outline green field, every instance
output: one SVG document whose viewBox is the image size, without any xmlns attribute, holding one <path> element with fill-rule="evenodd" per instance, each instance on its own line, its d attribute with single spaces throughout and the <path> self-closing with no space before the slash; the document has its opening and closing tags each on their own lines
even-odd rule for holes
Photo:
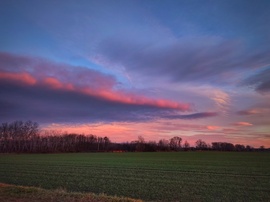
<svg viewBox="0 0 270 202">
<path fill-rule="evenodd" d="M 0 154 L 0 182 L 5 183 L 18 185 L 33 186 L 49 189 L 63 188 L 68 191 L 79 192 L 84 192 L 103 193 L 114 196 L 122 196 L 146 200 L 147 201 L 270 201 L 270 153 L 266 152 L 247 152 L 243 153 L 229 152 L 170 152 L 166 153 L 80 153 L 58 154 Z"/>
</svg>

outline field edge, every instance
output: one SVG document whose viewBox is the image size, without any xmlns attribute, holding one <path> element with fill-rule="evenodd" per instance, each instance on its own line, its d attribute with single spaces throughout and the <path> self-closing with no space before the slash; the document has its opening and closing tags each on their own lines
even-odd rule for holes
<svg viewBox="0 0 270 202">
<path fill-rule="evenodd" d="M 0 199 L 3 201 L 12 202 L 16 201 L 17 202 L 34 202 L 38 201 L 43 202 L 51 201 L 55 202 L 59 202 L 63 201 L 68 202 L 87 202 L 91 201 L 92 202 L 142 202 L 142 200 L 129 198 L 127 197 L 110 196 L 103 194 L 86 193 L 74 192 L 67 192 L 64 188 L 60 188 L 53 190 L 49 190 L 41 188 L 29 186 L 22 186 L 3 183 L 0 182 Z"/>
</svg>

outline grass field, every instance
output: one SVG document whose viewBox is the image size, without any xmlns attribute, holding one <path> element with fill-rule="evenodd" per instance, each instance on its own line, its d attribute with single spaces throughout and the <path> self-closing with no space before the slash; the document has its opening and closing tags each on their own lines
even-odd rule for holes
<svg viewBox="0 0 270 202">
<path fill-rule="evenodd" d="M 270 201 L 270 153 L 248 152 L 243 153 L 229 152 L 177 152 L 171 153 L 81 153 L 59 154 L 0 154 L 0 182 L 18 185 L 33 186 L 49 189 L 53 189 L 62 188 L 68 191 L 81 192 L 105 193 L 107 195 L 128 197 L 150 201 Z"/>
<path fill-rule="evenodd" d="M 83 193 L 75 192 L 67 192 L 66 190 L 62 189 L 47 190 L 42 188 L 12 185 L 0 183 L 0 198 L 1 202 L 143 202 L 140 200 L 132 199 L 125 197 L 108 196 L 104 194 Z"/>
</svg>

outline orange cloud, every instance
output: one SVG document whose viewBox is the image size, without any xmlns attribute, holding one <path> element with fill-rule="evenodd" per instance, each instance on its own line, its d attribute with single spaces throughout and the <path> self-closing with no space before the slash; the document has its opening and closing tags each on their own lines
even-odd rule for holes
<svg viewBox="0 0 270 202">
<path fill-rule="evenodd" d="M 246 122 L 236 122 L 238 123 L 234 123 L 233 125 L 238 126 L 252 126 L 253 124 Z"/>
<path fill-rule="evenodd" d="M 43 82 L 46 85 L 54 89 L 70 90 L 69 91 L 75 90 L 73 85 L 71 84 L 64 84 L 60 82 L 60 81 L 55 78 L 51 77 L 48 77 L 44 79 Z"/>
<path fill-rule="evenodd" d="M 208 127 L 207 125 L 207 129 L 210 130 L 216 130 L 220 128 L 219 126 L 213 126 L 209 125 Z"/>
<path fill-rule="evenodd" d="M 103 90 L 94 90 L 90 88 L 87 88 L 83 89 L 78 89 L 79 92 L 81 92 L 85 94 L 92 95 L 108 100 L 127 104 L 142 105 L 153 106 L 161 108 L 178 109 L 182 111 L 190 111 L 191 107 L 190 104 L 182 104 L 175 102 L 167 100 L 161 99 L 153 99 L 142 96 L 127 93 L 119 92 L 121 91 Z"/>
<path fill-rule="evenodd" d="M 55 89 L 59 89 L 63 88 L 63 84 L 58 80 L 54 78 L 50 77 L 48 77 L 44 79 L 44 84 L 45 84 Z"/>
<path fill-rule="evenodd" d="M 148 98 L 143 96 L 125 92 L 125 91 L 121 92 L 120 90 L 116 91 L 108 87 L 105 90 L 103 87 L 100 89 L 95 88 L 91 88 L 91 86 L 85 87 L 76 86 L 70 83 L 66 83 L 62 82 L 58 79 L 53 77 L 46 77 L 38 81 L 32 76 L 28 73 L 12 73 L 0 72 L 0 79 L 11 80 L 17 82 L 21 82 L 28 85 L 44 85 L 52 89 L 63 90 L 71 91 L 93 96 L 103 99 L 115 102 L 124 103 L 122 104 L 140 105 L 151 106 L 161 108 L 173 109 L 177 109 L 183 111 L 190 111 L 191 107 L 191 104 L 180 103 L 168 100 L 160 99 L 154 99 Z"/>
<path fill-rule="evenodd" d="M 29 74 L 27 73 L 14 73 L 4 72 L 0 72 L 0 79 L 3 80 L 14 81 L 22 83 L 28 85 L 35 85 L 37 82 L 37 80 Z"/>
</svg>

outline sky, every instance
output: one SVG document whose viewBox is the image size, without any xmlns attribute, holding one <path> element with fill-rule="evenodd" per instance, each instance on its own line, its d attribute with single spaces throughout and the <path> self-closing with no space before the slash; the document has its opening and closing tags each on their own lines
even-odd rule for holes
<svg viewBox="0 0 270 202">
<path fill-rule="evenodd" d="M 270 147 L 270 1 L 266 0 L 134 0 L 23 0 L 0 0 L 0 123 L 18 120 L 30 120 L 38 122 L 42 130 L 62 131 L 107 136 L 114 142 L 123 142 L 135 140 L 141 135 L 146 141 L 172 138 L 179 136 L 193 145 L 196 140 L 201 139 L 208 143 L 219 141 L 246 145 Z"/>
</svg>

